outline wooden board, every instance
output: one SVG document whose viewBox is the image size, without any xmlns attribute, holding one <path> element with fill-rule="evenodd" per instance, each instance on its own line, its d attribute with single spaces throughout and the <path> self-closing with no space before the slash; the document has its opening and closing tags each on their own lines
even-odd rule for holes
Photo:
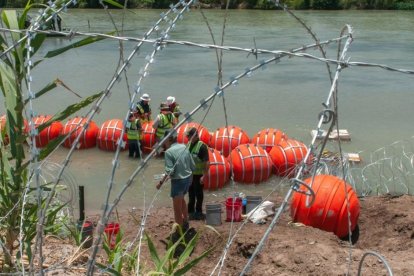
<svg viewBox="0 0 414 276">
<path fill-rule="evenodd" d="M 340 140 L 350 141 L 351 139 L 351 137 L 347 129 L 339 129 L 339 135 L 338 132 L 336 129 L 330 133 L 328 138 L 329 140 L 333 140 L 338 139 L 338 135 Z M 323 130 L 317 137 L 317 139 L 322 139 L 327 136 L 327 131 Z M 317 135 L 317 130 L 312 130 L 311 132 L 312 138 Z"/>
</svg>

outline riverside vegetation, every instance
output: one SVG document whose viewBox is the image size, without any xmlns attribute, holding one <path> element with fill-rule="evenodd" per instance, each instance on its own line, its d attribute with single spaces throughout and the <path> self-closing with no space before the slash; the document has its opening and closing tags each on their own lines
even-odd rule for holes
<svg viewBox="0 0 414 276">
<path fill-rule="evenodd" d="M 329 10 L 352 9 L 368 9 L 391 10 L 414 10 L 414 0 L 328 0 L 285 0 L 287 1 L 279 1 L 292 9 L 305 10 L 311 9 L 316 10 Z M 171 3 L 177 2 L 173 0 L 116 0 L 116 2 L 129 8 L 148 8 L 161 9 L 168 8 Z M 263 0 L 229 0 L 228 8 L 233 9 L 243 8 L 244 9 L 276 9 L 275 1 Z M 226 0 L 200 0 L 199 2 L 202 8 L 226 8 L 227 2 Z M 20 8 L 24 7 L 27 1 L 25 0 L 0 0 L 0 7 L 13 8 Z M 79 8 L 101 8 L 100 0 L 79 0 L 77 6 Z M 49 0 L 34 0 L 33 3 L 47 3 Z"/>
</svg>

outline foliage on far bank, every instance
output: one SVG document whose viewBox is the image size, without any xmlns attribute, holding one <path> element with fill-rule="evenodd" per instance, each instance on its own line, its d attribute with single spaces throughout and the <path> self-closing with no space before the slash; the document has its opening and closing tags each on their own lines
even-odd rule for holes
<svg viewBox="0 0 414 276">
<path fill-rule="evenodd" d="M 286 4 L 290 9 L 305 10 L 330 10 L 353 9 L 403 10 L 414 10 L 414 0 L 287 0 L 281 2 Z M 174 4 L 178 1 L 170 0 L 113 0 L 124 6 L 126 1 L 126 8 L 144 8 L 163 9 L 168 8 L 170 4 Z M 273 1 L 265 0 L 230 0 L 229 5 L 229 9 L 259 9 L 268 10 L 277 8 Z M 213 8 L 224 9 L 226 6 L 227 0 L 198 0 L 202 8 Z M 13 8 L 23 8 L 26 4 L 27 0 L 0 0 L 0 7 Z M 77 6 L 79 8 L 103 8 L 99 0 L 79 0 Z M 31 2 L 47 4 L 48 0 L 35 0 Z"/>
</svg>

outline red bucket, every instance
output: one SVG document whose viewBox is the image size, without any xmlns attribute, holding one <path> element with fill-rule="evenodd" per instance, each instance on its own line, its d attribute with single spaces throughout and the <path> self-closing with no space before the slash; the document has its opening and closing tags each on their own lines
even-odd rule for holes
<svg viewBox="0 0 414 276">
<path fill-rule="evenodd" d="M 227 222 L 232 221 L 237 222 L 241 221 L 242 205 L 242 199 L 238 197 L 237 198 L 233 198 L 231 197 L 226 199 L 226 220 Z"/>
<path fill-rule="evenodd" d="M 114 249 L 116 244 L 116 237 L 119 232 L 120 228 L 120 227 L 119 223 L 108 223 L 105 228 L 104 231 L 107 236 L 107 238 L 109 245 L 111 249 Z"/>
</svg>

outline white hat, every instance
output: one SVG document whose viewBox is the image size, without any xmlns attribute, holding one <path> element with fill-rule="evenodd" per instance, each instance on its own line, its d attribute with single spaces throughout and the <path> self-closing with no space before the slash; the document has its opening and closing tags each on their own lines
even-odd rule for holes
<svg viewBox="0 0 414 276">
<path fill-rule="evenodd" d="M 169 105 L 175 102 L 175 97 L 171 96 L 167 97 L 167 104 L 169 104 Z"/>
<path fill-rule="evenodd" d="M 150 101 L 151 100 L 148 94 L 143 94 L 140 98 L 141 100 L 146 101 Z"/>
</svg>

